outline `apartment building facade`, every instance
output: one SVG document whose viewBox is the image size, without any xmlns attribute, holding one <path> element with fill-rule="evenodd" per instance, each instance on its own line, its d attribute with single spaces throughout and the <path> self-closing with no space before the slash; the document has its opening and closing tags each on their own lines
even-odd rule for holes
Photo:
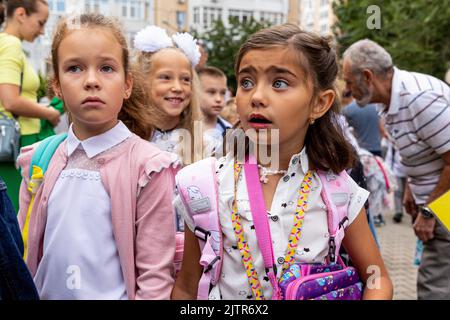
<svg viewBox="0 0 450 320">
<path fill-rule="evenodd" d="M 336 18 L 333 12 L 333 4 L 334 0 L 298 0 L 299 4 L 298 6 L 299 12 L 299 25 L 306 30 L 316 32 L 325 35 L 332 35 L 332 27 L 336 20 Z"/>
<path fill-rule="evenodd" d="M 74 13 L 92 12 L 101 13 L 107 16 L 113 16 L 119 18 L 124 28 L 127 39 L 130 43 L 138 31 L 147 25 L 155 23 L 155 16 L 153 13 L 154 0 L 48 0 L 50 14 L 45 29 L 45 34 L 37 39 L 33 44 L 25 43 L 24 47 L 29 56 L 29 58 L 35 69 L 40 71 L 44 74 L 48 73 L 49 67 L 47 61 L 50 51 L 53 32 L 60 18 L 69 14 Z"/>
<path fill-rule="evenodd" d="M 223 21 L 226 26 L 230 17 L 237 17 L 239 21 L 244 22 L 252 18 L 252 17 L 258 21 L 268 21 L 274 24 L 279 24 L 287 22 L 289 13 L 289 0 L 206 0 L 189 0 L 189 15 L 190 27 L 200 32 L 207 30 L 213 25 L 214 21 L 219 19 Z"/>
<path fill-rule="evenodd" d="M 210 28 L 215 20 L 221 19 L 227 26 L 229 17 L 237 17 L 241 23 L 253 18 L 259 21 L 268 21 L 275 25 L 287 22 L 297 24 L 306 29 L 324 34 L 330 34 L 335 18 L 332 8 L 332 0 L 48 0 L 50 15 L 46 27 L 46 32 L 44 36 L 40 37 L 32 44 L 25 43 L 25 49 L 29 53 L 30 59 L 36 69 L 46 73 L 48 69 L 45 61 L 50 51 L 51 41 L 54 28 L 61 17 L 70 13 L 97 12 L 110 16 L 118 17 L 124 26 L 128 40 L 131 44 L 135 34 L 146 25 L 155 24 L 167 29 L 170 33 L 188 31 L 193 29 L 202 32 Z"/>
</svg>

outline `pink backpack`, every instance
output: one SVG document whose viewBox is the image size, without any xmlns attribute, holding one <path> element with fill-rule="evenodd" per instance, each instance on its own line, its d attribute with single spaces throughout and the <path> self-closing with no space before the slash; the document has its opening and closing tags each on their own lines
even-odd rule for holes
<svg viewBox="0 0 450 320">
<path fill-rule="evenodd" d="M 218 189 L 215 158 L 206 158 L 180 170 L 176 176 L 176 185 L 182 201 L 195 226 L 194 233 L 198 239 L 201 252 L 200 264 L 205 269 L 199 283 L 197 300 L 208 300 L 210 286 L 216 285 L 220 278 L 223 253 L 223 242 L 218 211 Z M 323 185 L 321 197 L 328 209 L 328 228 L 330 235 L 328 259 L 333 262 L 343 263 L 339 256 L 339 251 L 344 235 L 344 224 L 348 219 L 347 215 L 349 200 L 349 175 L 344 171 L 338 175 L 331 172 L 318 171 L 318 173 Z M 183 233 L 177 233 L 177 250 L 175 260 L 176 265 L 180 268 L 183 254 Z M 264 258 L 265 263 L 271 267 L 274 262 L 270 258 L 271 245 L 259 245 Z M 253 192 L 249 192 L 251 203 L 257 202 Z"/>
</svg>

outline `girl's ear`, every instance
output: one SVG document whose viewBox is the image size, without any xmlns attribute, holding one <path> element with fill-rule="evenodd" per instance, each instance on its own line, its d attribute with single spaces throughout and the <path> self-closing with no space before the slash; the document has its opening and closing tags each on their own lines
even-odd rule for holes
<svg viewBox="0 0 450 320">
<path fill-rule="evenodd" d="M 125 83 L 124 98 L 126 100 L 130 98 L 132 92 L 133 84 L 133 77 L 132 73 L 128 73 L 126 77 Z"/>
<path fill-rule="evenodd" d="M 55 94 L 58 99 L 63 100 L 61 88 L 59 82 L 55 78 L 51 80 L 51 82 L 52 88 Z"/>
<path fill-rule="evenodd" d="M 331 107 L 336 97 L 336 94 L 334 90 L 328 89 L 329 90 L 322 91 L 317 99 L 310 116 L 310 120 L 313 121 L 323 116 Z"/>
</svg>

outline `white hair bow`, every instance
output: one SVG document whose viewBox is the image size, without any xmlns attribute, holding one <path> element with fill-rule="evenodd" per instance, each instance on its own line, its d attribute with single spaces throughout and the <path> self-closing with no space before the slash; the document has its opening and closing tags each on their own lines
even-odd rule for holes
<svg viewBox="0 0 450 320">
<path fill-rule="evenodd" d="M 185 54 L 193 66 L 195 67 L 200 60 L 201 53 L 195 39 L 188 33 L 178 33 L 170 37 L 168 35 L 165 29 L 155 26 L 147 26 L 136 34 L 134 41 L 134 46 L 139 50 L 145 52 L 155 52 L 168 47 L 174 47 L 174 44 Z"/>
</svg>

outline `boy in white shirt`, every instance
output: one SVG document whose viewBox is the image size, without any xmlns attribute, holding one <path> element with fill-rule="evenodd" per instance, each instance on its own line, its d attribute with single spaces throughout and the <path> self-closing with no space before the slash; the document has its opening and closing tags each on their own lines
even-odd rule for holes
<svg viewBox="0 0 450 320">
<path fill-rule="evenodd" d="M 207 146 L 211 144 L 211 146 L 208 150 L 214 150 L 223 143 L 223 136 L 225 135 L 226 129 L 231 128 L 231 124 L 219 116 L 225 105 L 225 98 L 227 91 L 227 79 L 225 74 L 219 69 L 215 67 L 206 67 L 198 70 L 201 86 L 200 105 L 203 116 L 204 137 Z"/>
</svg>

